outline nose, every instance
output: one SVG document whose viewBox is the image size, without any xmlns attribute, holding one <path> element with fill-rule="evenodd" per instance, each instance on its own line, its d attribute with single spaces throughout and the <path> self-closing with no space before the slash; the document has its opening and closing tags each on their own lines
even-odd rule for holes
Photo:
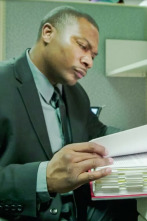
<svg viewBox="0 0 147 221">
<path fill-rule="evenodd" d="M 93 61 L 91 55 L 84 55 L 86 56 L 82 56 L 81 59 L 81 63 L 87 68 L 91 68 L 93 65 Z"/>
</svg>

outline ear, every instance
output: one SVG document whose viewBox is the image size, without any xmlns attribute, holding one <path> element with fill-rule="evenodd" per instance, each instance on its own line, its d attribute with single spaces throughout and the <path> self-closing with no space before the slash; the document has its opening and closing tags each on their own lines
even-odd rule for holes
<svg viewBox="0 0 147 221">
<path fill-rule="evenodd" d="M 42 29 L 42 37 L 43 41 L 47 44 L 50 43 L 51 39 L 52 39 L 55 33 L 55 28 L 49 23 L 45 23 Z"/>
</svg>

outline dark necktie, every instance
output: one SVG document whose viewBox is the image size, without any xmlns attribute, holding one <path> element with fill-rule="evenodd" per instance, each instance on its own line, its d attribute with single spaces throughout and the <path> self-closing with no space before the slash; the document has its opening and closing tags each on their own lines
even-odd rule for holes
<svg viewBox="0 0 147 221">
<path fill-rule="evenodd" d="M 65 105 L 59 90 L 57 87 L 54 87 L 54 92 L 51 99 L 51 105 L 55 108 L 59 108 L 60 114 L 61 126 L 62 124 L 62 130 L 64 138 L 64 145 L 66 145 L 70 143 L 69 133 L 68 126 L 67 118 L 66 109 Z"/>
</svg>

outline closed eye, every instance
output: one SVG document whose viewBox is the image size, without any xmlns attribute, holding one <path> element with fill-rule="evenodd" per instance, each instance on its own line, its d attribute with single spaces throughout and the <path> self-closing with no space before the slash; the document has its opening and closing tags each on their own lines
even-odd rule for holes
<svg viewBox="0 0 147 221">
<path fill-rule="evenodd" d="M 81 49 L 86 50 L 88 50 L 88 46 L 85 44 L 79 41 L 77 41 L 77 42 Z"/>
<path fill-rule="evenodd" d="M 79 44 L 79 45 L 82 49 L 87 50 L 87 46 L 80 43 Z"/>
<path fill-rule="evenodd" d="M 80 47 L 80 48 L 86 52 L 89 50 L 92 51 L 89 49 L 91 49 L 89 44 L 85 44 L 79 41 L 77 41 L 77 43 Z M 92 52 L 91 53 L 91 57 L 93 61 L 94 59 L 97 54 Z"/>
</svg>

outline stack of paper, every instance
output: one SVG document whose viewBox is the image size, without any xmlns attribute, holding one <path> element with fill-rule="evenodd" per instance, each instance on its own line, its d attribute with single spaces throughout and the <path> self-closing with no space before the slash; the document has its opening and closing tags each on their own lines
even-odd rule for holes
<svg viewBox="0 0 147 221">
<path fill-rule="evenodd" d="M 95 199 L 116 198 L 125 198 L 134 197 L 147 196 L 147 125 L 144 126 L 125 131 L 103 137 L 95 139 L 91 141 L 105 146 L 109 153 L 109 157 L 110 156 L 114 158 L 114 164 L 108 167 L 112 167 L 112 173 L 105 177 L 91 183 L 91 189 L 92 199 L 97 200 Z M 94 170 L 99 170 L 104 167 L 99 167 Z"/>
</svg>

